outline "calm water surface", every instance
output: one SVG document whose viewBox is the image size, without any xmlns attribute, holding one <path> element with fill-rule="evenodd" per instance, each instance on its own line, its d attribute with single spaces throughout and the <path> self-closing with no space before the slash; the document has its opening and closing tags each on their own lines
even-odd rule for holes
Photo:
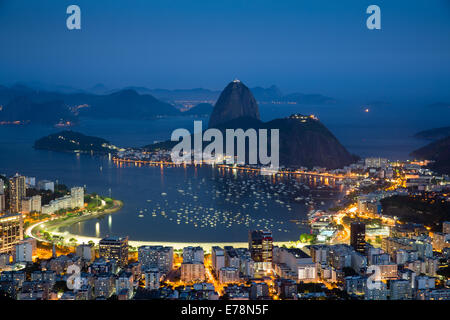
<svg viewBox="0 0 450 320">
<path fill-rule="evenodd" d="M 246 241 L 248 228 L 271 228 L 277 241 L 297 239 L 300 233 L 307 231 L 304 227 L 290 221 L 304 219 L 307 208 L 304 203 L 297 201 L 277 190 L 267 190 L 272 186 L 277 188 L 283 183 L 263 180 L 245 175 L 222 172 L 215 168 L 207 167 L 196 168 L 118 167 L 105 157 L 34 150 L 32 146 L 36 139 L 59 130 L 54 128 L 35 125 L 23 126 L 0 126 L 0 174 L 12 175 L 16 172 L 39 179 L 51 179 L 70 186 L 77 185 L 86 186 L 87 191 L 107 195 L 123 200 L 125 204 L 122 210 L 109 216 L 76 224 L 68 228 L 73 233 L 92 236 L 119 235 L 128 235 L 134 240 L 189 241 Z M 298 106 L 260 105 L 262 120 L 266 121 L 294 113 L 315 114 L 337 137 L 348 150 L 361 156 L 379 156 L 394 159 L 406 159 L 411 151 L 427 143 L 412 137 L 417 131 L 448 125 L 449 110 L 431 114 L 423 107 L 384 107 L 372 109 L 366 114 L 361 107 L 316 106 L 302 107 Z M 173 129 L 180 128 L 193 129 L 193 118 L 179 117 L 151 121 L 97 120 L 83 119 L 80 125 L 73 129 L 86 134 L 102 137 L 119 146 L 141 146 L 169 138 Z M 326 196 L 316 201 L 319 207 L 331 205 L 334 196 Z M 295 190 L 297 196 L 307 196 L 310 190 Z M 208 119 L 201 119 L 205 127 Z"/>
</svg>

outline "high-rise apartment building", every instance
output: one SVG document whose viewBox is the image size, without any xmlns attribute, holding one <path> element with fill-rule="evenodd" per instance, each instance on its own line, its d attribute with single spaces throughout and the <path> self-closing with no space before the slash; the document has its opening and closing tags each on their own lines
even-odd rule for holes
<svg viewBox="0 0 450 320">
<path fill-rule="evenodd" d="M 360 222 L 353 222 L 352 224 L 351 222 L 350 239 L 350 243 L 354 250 L 358 252 L 363 253 L 365 252 L 365 224 Z"/>
<path fill-rule="evenodd" d="M 21 214 L 8 214 L 10 215 L 0 216 L 0 253 L 13 253 L 15 249 L 15 245 L 19 244 L 23 239 L 23 219 Z"/>
<path fill-rule="evenodd" d="M 41 212 L 42 203 L 42 199 L 41 195 L 34 195 L 36 196 L 31 197 L 31 212 Z"/>
<path fill-rule="evenodd" d="M 83 208 L 84 206 L 84 188 L 82 187 L 74 187 L 72 188 L 71 189 L 71 208 Z"/>
<path fill-rule="evenodd" d="M 138 260 L 140 264 L 141 264 L 143 268 L 152 267 L 156 267 L 163 273 L 167 273 L 172 270 L 173 264 L 173 247 L 153 246 L 142 246 L 138 248 Z"/>
<path fill-rule="evenodd" d="M 21 212 L 22 208 L 22 201 L 26 196 L 26 190 L 25 177 L 17 174 L 14 177 L 10 178 L 10 187 L 9 191 L 10 197 L 9 199 L 10 203 L 10 212 L 12 213 L 16 213 Z"/>
<path fill-rule="evenodd" d="M 450 232 L 450 221 L 445 221 L 444 223 L 443 221 L 442 229 L 442 233 L 447 234 L 449 234 Z"/>
<path fill-rule="evenodd" d="M 239 269 L 234 267 L 224 267 L 219 270 L 219 274 L 218 278 L 220 283 L 228 283 L 239 282 L 240 280 L 240 276 Z"/>
<path fill-rule="evenodd" d="M 411 299 L 412 292 L 411 288 L 411 284 L 409 280 L 405 280 L 399 279 L 398 280 L 394 280 L 390 281 L 390 299 L 393 300 L 407 300 Z"/>
<path fill-rule="evenodd" d="M 193 282 L 200 282 L 205 280 L 206 279 L 205 272 L 205 268 L 203 263 L 193 262 L 195 263 L 182 263 L 181 266 L 181 281 L 186 283 Z"/>
<path fill-rule="evenodd" d="M 149 268 L 144 271 L 145 284 L 145 288 L 148 290 L 154 290 L 159 289 L 160 285 L 161 272 L 160 272 L 159 268 L 155 267 L 156 268 Z"/>
<path fill-rule="evenodd" d="M 95 257 L 95 253 L 94 246 L 91 244 L 81 244 L 76 247 L 76 255 L 80 257 L 85 261 L 89 261 L 90 262 L 94 261 Z"/>
<path fill-rule="evenodd" d="M 25 241 L 20 243 L 15 246 L 15 262 L 23 262 L 28 263 L 32 262 L 33 250 L 33 244 L 30 242 Z"/>
<path fill-rule="evenodd" d="M 109 261 L 113 259 L 116 261 L 119 266 L 124 267 L 128 262 L 128 237 L 108 237 L 100 240 L 99 245 L 99 251 L 100 257 L 102 257 Z"/>
<path fill-rule="evenodd" d="M 272 234 L 270 231 L 257 230 L 253 231 L 249 231 L 249 248 L 252 259 L 256 262 L 272 262 L 273 254 L 273 241 Z"/>
<path fill-rule="evenodd" d="M 0 213 L 1 213 L 6 211 L 6 201 L 5 196 L 4 194 L 0 194 Z"/>
<path fill-rule="evenodd" d="M 200 263 L 204 263 L 204 250 L 200 247 L 194 247 L 191 246 L 183 248 L 183 262 L 190 263 L 194 263 L 198 262 Z"/>
<path fill-rule="evenodd" d="M 0 178 L 0 213 L 2 213 L 6 211 L 6 203 L 5 188 L 3 179 Z"/>
<path fill-rule="evenodd" d="M 222 247 L 215 246 L 213 248 L 212 246 L 212 251 L 211 255 L 213 271 L 215 272 L 216 276 L 218 276 L 221 268 L 225 267 L 225 262 L 224 249 L 220 248 Z"/>
</svg>

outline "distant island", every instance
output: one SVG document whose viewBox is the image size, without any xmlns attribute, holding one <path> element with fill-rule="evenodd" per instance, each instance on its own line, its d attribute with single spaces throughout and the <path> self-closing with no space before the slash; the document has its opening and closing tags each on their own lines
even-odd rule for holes
<svg viewBox="0 0 450 320">
<path fill-rule="evenodd" d="M 450 136 L 450 126 L 446 127 L 436 128 L 433 129 L 421 131 L 415 134 L 414 137 L 422 139 L 431 140 L 437 140 Z"/>
<path fill-rule="evenodd" d="M 115 152 L 118 148 L 106 140 L 101 138 L 91 136 L 87 136 L 78 132 L 65 130 L 58 133 L 52 134 L 35 141 L 34 148 L 37 149 L 54 151 L 65 152 L 89 152 L 105 154 Z"/>
</svg>

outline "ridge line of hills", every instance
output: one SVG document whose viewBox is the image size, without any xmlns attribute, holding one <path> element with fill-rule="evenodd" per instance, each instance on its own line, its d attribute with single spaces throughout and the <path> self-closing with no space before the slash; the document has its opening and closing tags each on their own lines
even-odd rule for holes
<svg viewBox="0 0 450 320">
<path fill-rule="evenodd" d="M 431 141 L 430 143 L 410 153 L 411 156 L 421 160 L 429 160 L 434 161 L 427 166 L 434 171 L 443 174 L 450 174 L 450 126 L 448 127 L 442 127 L 421 131 L 415 134 L 414 137 Z"/>
<path fill-rule="evenodd" d="M 62 86 L 61 91 L 54 91 L 35 89 L 22 84 L 17 84 L 10 87 L 0 85 L 0 122 L 13 122 L 18 121 L 26 123 L 31 122 L 54 125 L 67 123 L 76 124 L 79 116 L 106 119 L 110 118 L 133 119 L 152 119 L 160 117 L 183 115 L 198 116 L 209 115 L 212 111 L 212 105 L 204 102 L 211 102 L 216 101 L 220 92 L 201 88 L 185 90 L 149 89 L 142 87 L 129 87 L 111 92 L 100 94 L 101 88 L 96 88 L 97 93 L 71 89 Z M 320 95 L 306 95 L 297 93 L 284 96 L 276 86 L 266 88 L 257 87 L 253 89 L 260 102 L 282 99 L 292 100 L 300 104 L 322 104 L 335 103 L 334 99 Z M 197 105 L 185 112 L 181 112 L 176 106 L 178 100 L 188 99 L 199 100 Z"/>
<path fill-rule="evenodd" d="M 212 112 L 209 123 L 209 128 L 217 128 L 223 132 L 227 129 L 269 129 L 279 129 L 279 157 L 280 165 L 291 167 L 312 167 L 317 166 L 332 169 L 341 168 L 356 161 L 358 157 L 350 154 L 332 133 L 314 116 L 305 116 L 297 114 L 288 117 L 265 122 L 260 120 L 258 105 L 250 89 L 240 81 L 236 80 L 229 83 L 221 93 Z M 81 134 L 74 132 L 66 131 L 42 138 L 36 141 L 35 148 L 62 151 L 70 151 L 84 149 L 89 152 L 98 150 L 104 152 L 106 148 L 112 148 L 106 140 Z M 169 150 L 179 142 L 168 141 L 142 147 L 149 151 L 159 149 Z M 126 90 L 128 99 L 135 97 L 137 93 Z M 249 155 L 248 144 L 246 154 Z M 271 150 L 270 144 L 267 149 Z"/>
</svg>

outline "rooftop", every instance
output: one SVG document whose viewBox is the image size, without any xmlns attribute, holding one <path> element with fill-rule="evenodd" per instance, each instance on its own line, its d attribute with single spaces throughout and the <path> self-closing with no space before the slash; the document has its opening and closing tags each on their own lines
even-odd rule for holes
<svg viewBox="0 0 450 320">
<path fill-rule="evenodd" d="M 300 258 L 311 258 L 310 256 L 300 249 L 296 248 L 291 248 L 286 250 L 295 256 L 295 258 L 299 259 Z"/>
</svg>

